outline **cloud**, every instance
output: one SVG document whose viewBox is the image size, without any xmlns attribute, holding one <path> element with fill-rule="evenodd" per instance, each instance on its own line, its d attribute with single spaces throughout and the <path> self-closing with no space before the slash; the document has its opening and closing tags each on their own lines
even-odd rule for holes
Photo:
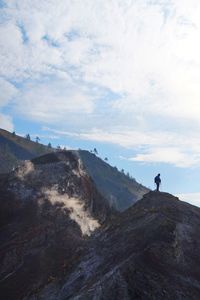
<svg viewBox="0 0 200 300">
<path fill-rule="evenodd" d="M 189 153 L 188 151 L 184 153 L 181 149 L 173 147 L 158 147 L 156 148 L 152 148 L 148 149 L 147 153 L 139 153 L 135 156 L 128 159 L 134 161 L 146 163 L 167 163 L 175 165 L 177 167 L 182 167 L 187 168 L 193 166 L 197 166 L 200 162 L 200 157 L 198 153 L 197 152 L 195 156 L 194 153 Z"/>
<path fill-rule="evenodd" d="M 6 105 L 10 104 L 11 101 L 16 94 L 17 96 L 17 89 L 9 82 L 2 78 L 0 78 L 0 110 L 4 108 Z M 11 116 L 4 113 L 0 112 L 0 127 L 9 131 L 13 131 L 14 127 L 12 118 Z"/>
<path fill-rule="evenodd" d="M 0 99 L 0 108 L 3 107 L 8 104 L 13 97 L 17 94 L 17 89 L 10 83 L 4 79 L 2 78 L 0 78 L 0 92 L 1 90 Z"/>
<path fill-rule="evenodd" d="M 90 114 L 93 109 L 93 103 L 88 91 L 84 89 L 80 86 L 78 91 L 75 86 L 66 80 L 54 80 L 53 82 L 47 79 L 42 82 L 30 83 L 24 85 L 15 100 L 14 106 L 14 110 L 25 118 L 49 123 L 53 122 L 55 123 L 59 123 L 62 121 L 68 122 L 68 117 L 72 114 Z"/>
<path fill-rule="evenodd" d="M 184 201 L 196 206 L 200 207 L 200 192 L 196 193 L 192 193 L 178 194 L 177 197 L 179 197 L 180 200 Z"/>
<path fill-rule="evenodd" d="M 160 162 L 171 163 L 177 166 L 193 166 L 199 163 L 200 97 L 200 81 L 199 77 L 200 67 L 200 43 L 199 39 L 200 29 L 200 2 L 196 0 L 188 2 L 179 0 L 153 1 L 103 1 L 99 0 L 71 1 L 60 0 L 59 2 L 49 1 L 14 0 L 6 3 L 1 9 L 0 15 L 2 19 L 0 26 L 0 75 L 6 83 L 14 82 L 18 90 L 16 94 L 7 87 L 2 103 L 8 104 L 11 98 L 15 98 L 10 114 L 17 115 L 25 119 L 30 119 L 42 125 L 47 124 L 57 130 L 61 129 L 78 138 L 111 143 L 126 147 L 136 147 L 139 152 L 130 159 L 143 162 Z"/>
<path fill-rule="evenodd" d="M 94 128 L 87 132 L 77 132 L 65 131 L 44 127 L 43 130 L 55 133 L 65 137 L 70 136 L 77 139 L 114 144 L 129 149 L 133 149 L 137 154 L 132 157 L 123 157 L 123 159 L 145 163 L 169 163 L 181 168 L 196 167 L 200 166 L 200 141 L 198 136 L 191 136 L 184 140 L 184 135 L 182 135 L 165 131 L 159 132 L 145 131 L 128 131 L 124 132 L 124 130 L 114 131 L 109 132 Z"/>
<path fill-rule="evenodd" d="M 12 132 L 14 130 L 14 126 L 12 120 L 12 118 L 10 116 L 3 114 L 0 113 L 0 128 L 3 128 L 4 129 Z"/>
</svg>

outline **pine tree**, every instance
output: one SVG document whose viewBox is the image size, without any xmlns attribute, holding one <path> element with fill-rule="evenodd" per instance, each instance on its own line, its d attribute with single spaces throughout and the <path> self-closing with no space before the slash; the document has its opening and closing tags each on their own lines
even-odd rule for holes
<svg viewBox="0 0 200 300">
<path fill-rule="evenodd" d="M 29 132 L 28 134 L 26 134 L 25 138 L 30 141 L 31 140 Z"/>
<path fill-rule="evenodd" d="M 96 155 L 98 155 L 98 152 L 96 148 L 93 149 L 95 150 L 93 150 Z"/>
</svg>

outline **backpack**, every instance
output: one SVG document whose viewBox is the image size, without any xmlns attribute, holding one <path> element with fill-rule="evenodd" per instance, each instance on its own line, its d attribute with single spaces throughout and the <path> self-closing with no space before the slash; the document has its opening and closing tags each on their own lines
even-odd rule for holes
<svg viewBox="0 0 200 300">
<path fill-rule="evenodd" d="M 155 184 L 156 183 L 160 183 L 161 181 L 160 177 L 157 175 L 154 179 Z"/>
</svg>

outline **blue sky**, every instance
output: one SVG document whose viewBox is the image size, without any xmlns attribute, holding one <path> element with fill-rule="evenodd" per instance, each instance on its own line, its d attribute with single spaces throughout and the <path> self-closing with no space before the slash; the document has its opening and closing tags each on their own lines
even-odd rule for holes
<svg viewBox="0 0 200 300">
<path fill-rule="evenodd" d="M 160 171 L 163 180 L 162 190 L 181 195 L 182 199 L 190 200 L 199 205 L 200 201 L 200 190 L 198 180 L 200 176 L 200 21 L 200 0 L 185 1 L 181 0 L 94 0 L 75 1 L 67 0 L 20 0 L 0 1 L 0 127 L 23 135 L 29 132 L 33 139 L 38 135 L 43 143 L 51 142 L 55 146 L 60 145 L 72 148 L 92 149 L 96 146 L 101 157 L 108 157 L 110 163 L 128 172 L 140 182 L 153 189 L 153 177 Z"/>
</svg>

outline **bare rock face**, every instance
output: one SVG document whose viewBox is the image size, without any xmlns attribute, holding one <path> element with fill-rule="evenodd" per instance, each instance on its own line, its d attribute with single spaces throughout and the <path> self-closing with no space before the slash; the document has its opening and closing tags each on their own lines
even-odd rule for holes
<svg viewBox="0 0 200 300">
<path fill-rule="evenodd" d="M 121 212 L 123 211 L 132 205 L 146 193 L 150 190 L 138 182 L 128 174 L 121 172 L 115 167 L 113 167 L 107 163 L 95 154 L 85 150 L 79 150 L 77 151 L 63 151 L 63 153 L 72 153 L 78 157 L 81 164 L 85 171 L 94 182 L 96 187 L 101 195 L 106 199 L 109 206 L 116 210 Z M 30 138 L 24 138 L 15 134 L 2 129 L 0 129 L 0 176 L 10 172 L 20 165 L 24 166 L 24 161 L 34 159 L 34 162 L 41 161 L 41 157 L 36 159 L 36 157 L 43 155 L 43 161 L 51 163 L 51 159 L 56 156 L 55 153 L 59 153 L 54 148 L 30 140 Z M 45 154 L 49 154 L 53 153 L 45 158 Z M 61 150 L 59 154 L 61 157 Z"/>
<path fill-rule="evenodd" d="M 66 283 L 59 294 L 57 299 L 114 299 L 118 300 L 123 299 L 170 299 L 188 299 L 200 300 L 200 209 L 191 205 L 178 200 L 178 199 L 167 193 L 150 192 L 141 200 L 125 212 L 115 218 L 102 228 L 100 233 L 91 238 L 92 251 L 89 256 L 87 255 L 83 258 L 77 269 L 67 278 Z M 79 267 L 79 279 L 75 278 Z M 89 271 L 83 267 L 81 266 L 90 266 Z"/>
<path fill-rule="evenodd" d="M 8 175 L 1 176 L 0 183 L 0 294 L 2 299 L 9 300 L 19 299 L 28 300 L 84 300 L 96 299 L 101 300 L 133 300 L 137 299 L 152 300 L 166 299 L 171 300 L 200 300 L 200 209 L 196 207 L 181 201 L 169 194 L 157 192 L 150 192 L 123 213 L 117 213 L 111 209 L 107 201 L 98 191 L 93 181 L 84 168 L 77 152 L 73 151 L 67 151 L 48 154 L 30 161 L 26 161 L 17 169 Z"/>
<path fill-rule="evenodd" d="M 81 163 L 75 152 L 56 152 L 28 161 L 24 161 L 24 163 L 8 175 L 1 176 L 0 193 L 0 218 L 1 232 L 0 239 L 1 243 L 0 254 L 1 267 L 0 268 L 0 281 L 1 295 L 2 299 L 21 299 L 25 297 L 29 298 L 45 286 L 60 281 L 79 262 L 80 258 L 87 248 L 87 244 L 88 236 L 104 222 L 111 212 L 105 200 L 97 191 L 91 179 L 82 168 Z"/>
</svg>

